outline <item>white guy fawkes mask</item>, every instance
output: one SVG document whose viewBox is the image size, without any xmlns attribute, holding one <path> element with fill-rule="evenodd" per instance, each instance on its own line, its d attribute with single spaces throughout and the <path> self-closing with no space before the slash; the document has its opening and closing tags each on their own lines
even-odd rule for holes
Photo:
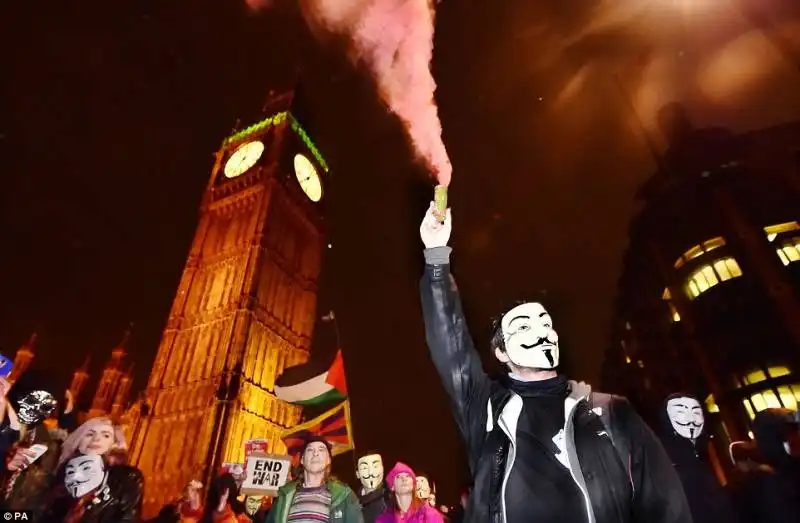
<svg viewBox="0 0 800 523">
<path fill-rule="evenodd" d="M 698 439 L 704 427 L 704 416 L 702 408 L 698 400 L 690 397 L 678 397 L 668 400 L 666 408 L 669 419 L 674 431 L 682 437 L 692 440 Z"/>
<path fill-rule="evenodd" d="M 559 363 L 559 355 L 558 336 L 553 327 L 553 323 L 549 313 L 540 303 L 531 302 L 519 305 L 507 312 L 501 319 L 501 329 L 505 345 L 505 352 L 497 350 L 495 355 L 504 363 L 512 363 L 518 367 L 544 369 L 555 369 Z"/>
<path fill-rule="evenodd" d="M 431 489 L 429 481 L 426 477 L 422 476 L 416 476 L 416 497 L 421 500 L 428 501 L 431 495 Z"/>
<path fill-rule="evenodd" d="M 384 480 L 384 469 L 381 455 L 377 454 L 370 454 L 362 457 L 358 460 L 356 474 L 362 485 L 362 489 L 364 493 L 369 493 L 379 488 Z"/>
<path fill-rule="evenodd" d="M 65 470 L 65 474 L 64 485 L 72 497 L 77 499 L 97 489 L 103 484 L 105 477 L 104 465 L 101 456 L 97 455 L 80 455 L 67 462 Z"/>
</svg>

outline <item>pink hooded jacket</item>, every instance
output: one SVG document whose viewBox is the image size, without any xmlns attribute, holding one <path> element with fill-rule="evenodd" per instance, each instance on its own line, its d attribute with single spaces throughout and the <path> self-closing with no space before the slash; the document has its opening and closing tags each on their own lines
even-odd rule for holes
<svg viewBox="0 0 800 523">
<path fill-rule="evenodd" d="M 440 512 L 426 504 L 420 505 L 418 509 L 414 511 L 410 511 L 403 515 L 396 513 L 393 502 L 377 519 L 375 523 L 444 523 L 444 518 Z M 394 491 L 394 484 L 396 476 L 401 473 L 409 474 L 412 478 L 416 478 L 416 474 L 408 465 L 398 462 L 392 469 L 386 477 L 386 482 L 390 490 Z M 414 489 L 416 489 L 416 480 L 414 479 Z"/>
</svg>

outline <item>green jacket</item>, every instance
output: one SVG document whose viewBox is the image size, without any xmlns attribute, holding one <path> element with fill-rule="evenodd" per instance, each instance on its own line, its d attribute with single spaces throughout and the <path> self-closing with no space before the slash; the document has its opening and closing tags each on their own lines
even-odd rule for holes
<svg viewBox="0 0 800 523">
<path fill-rule="evenodd" d="M 334 479 L 328 479 L 327 487 L 331 494 L 331 503 L 329 517 L 329 523 L 364 523 L 360 504 L 356 495 L 348 486 Z M 295 481 L 288 483 L 279 489 L 278 496 L 269 511 L 265 523 L 287 523 L 288 516 L 299 482 Z"/>
</svg>

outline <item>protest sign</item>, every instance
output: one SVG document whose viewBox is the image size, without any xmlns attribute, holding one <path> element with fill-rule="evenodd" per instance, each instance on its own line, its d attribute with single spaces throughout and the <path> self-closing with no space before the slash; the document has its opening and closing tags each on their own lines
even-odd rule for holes
<svg viewBox="0 0 800 523">
<path fill-rule="evenodd" d="M 245 465 L 246 475 L 244 483 L 242 484 L 241 493 L 247 495 L 260 495 L 277 496 L 277 490 L 286 483 L 291 465 L 291 458 L 287 456 L 271 455 L 255 452 L 250 454 Z"/>
</svg>

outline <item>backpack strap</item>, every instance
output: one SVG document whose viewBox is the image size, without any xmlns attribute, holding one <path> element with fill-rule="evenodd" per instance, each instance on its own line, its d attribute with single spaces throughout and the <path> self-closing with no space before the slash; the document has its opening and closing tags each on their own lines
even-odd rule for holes
<svg viewBox="0 0 800 523">
<path fill-rule="evenodd" d="M 627 471 L 631 487 L 635 494 L 635 487 L 632 475 L 632 457 L 630 440 L 625 433 L 618 431 L 611 417 L 611 409 L 614 399 L 614 395 L 592 392 L 590 402 L 592 406 L 592 410 L 600 418 L 613 445 L 622 466 Z"/>
</svg>

